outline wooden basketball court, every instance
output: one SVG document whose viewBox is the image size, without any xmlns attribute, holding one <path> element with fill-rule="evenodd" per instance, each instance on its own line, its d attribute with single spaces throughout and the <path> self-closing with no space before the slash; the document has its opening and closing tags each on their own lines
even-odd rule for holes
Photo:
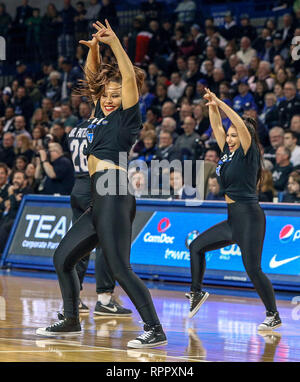
<svg viewBox="0 0 300 382">
<path fill-rule="evenodd" d="M 33 276 L 17 276 L 3 271 L 0 276 L 0 362 L 7 362 L 178 362 L 205 362 L 209 361 L 238 362 L 275 362 L 300 361 L 300 296 L 296 297 L 297 293 L 283 294 L 277 293 L 278 308 L 283 322 L 282 327 L 263 336 L 257 333 L 256 327 L 265 318 L 264 307 L 254 292 L 221 288 L 213 289 L 209 287 L 205 289 L 211 294 L 194 319 L 188 319 L 189 302 L 184 295 L 183 286 L 168 285 L 168 289 L 150 289 L 160 318 L 168 338 L 168 345 L 160 348 L 144 350 L 127 349 L 126 345 L 129 340 L 135 338 L 142 329 L 140 318 L 129 299 L 119 287 L 116 288 L 116 295 L 123 305 L 133 310 L 133 316 L 129 318 L 99 317 L 93 315 L 93 309 L 96 303 L 95 284 L 90 282 L 84 283 L 83 300 L 90 308 L 90 313 L 80 317 L 83 331 L 82 336 L 65 339 L 39 337 L 35 335 L 35 330 L 39 327 L 47 326 L 57 320 L 56 312 L 62 309 L 60 293 L 57 280 L 42 277 L 38 272 Z"/>
</svg>

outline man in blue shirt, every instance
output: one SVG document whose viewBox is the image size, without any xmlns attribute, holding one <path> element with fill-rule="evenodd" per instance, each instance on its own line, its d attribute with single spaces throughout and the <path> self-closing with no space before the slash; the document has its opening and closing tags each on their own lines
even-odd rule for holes
<svg viewBox="0 0 300 382">
<path fill-rule="evenodd" d="M 238 114 L 242 115 L 243 112 L 245 108 L 252 109 L 257 109 L 257 107 L 255 103 L 254 98 L 250 92 L 249 91 L 249 86 L 247 80 L 244 79 L 239 82 L 238 87 L 238 93 L 239 93 L 233 100 L 233 108 Z"/>
</svg>

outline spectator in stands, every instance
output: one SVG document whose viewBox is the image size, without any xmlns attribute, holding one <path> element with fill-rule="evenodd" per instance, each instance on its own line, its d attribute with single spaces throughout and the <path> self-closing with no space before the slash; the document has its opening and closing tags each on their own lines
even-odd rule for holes
<svg viewBox="0 0 300 382">
<path fill-rule="evenodd" d="M 281 35 L 282 33 L 283 46 L 289 47 L 288 46 L 290 45 L 291 41 L 294 36 L 293 18 L 291 14 L 285 14 L 283 17 L 282 22 L 283 20 L 283 27 L 280 31 Z"/>
<path fill-rule="evenodd" d="M 182 127 L 184 133 L 178 137 L 175 144 L 175 148 L 180 154 L 180 156 L 181 160 L 190 159 L 195 159 L 196 150 L 196 146 L 197 142 L 194 141 L 199 140 L 200 140 L 200 135 L 194 132 L 195 127 L 196 123 L 195 119 L 191 116 L 186 116 L 184 120 Z"/>
<path fill-rule="evenodd" d="M 194 116 L 196 122 L 195 131 L 197 133 L 201 136 L 209 127 L 209 121 L 207 109 L 204 105 L 204 104 L 200 102 L 201 103 L 196 104 L 193 109 L 193 118 Z"/>
<path fill-rule="evenodd" d="M 196 189 L 189 185 L 184 184 L 184 178 L 183 180 L 182 170 L 171 168 L 170 171 L 170 185 L 171 199 L 177 200 L 178 199 L 184 200 L 189 199 L 199 199 L 199 195 Z"/>
<path fill-rule="evenodd" d="M 70 59 L 62 57 L 61 60 L 61 67 L 62 71 L 61 76 L 61 100 L 63 101 L 70 98 L 72 87 L 76 85 L 77 85 L 77 81 L 82 75 L 78 67 L 72 67 L 72 62 Z"/>
<path fill-rule="evenodd" d="M 273 181 L 274 183 L 274 187 L 277 192 L 281 192 L 284 191 L 288 181 L 289 174 L 293 171 L 293 167 L 290 161 L 291 154 L 289 149 L 282 145 L 277 148 L 276 153 L 276 164 L 272 172 Z"/>
<path fill-rule="evenodd" d="M 73 115 L 71 107 L 68 103 L 64 103 L 61 107 L 61 111 L 62 117 L 60 120 L 60 122 L 64 124 L 64 127 L 69 127 L 67 126 L 75 127 L 78 122 L 78 118 L 74 115 Z"/>
<path fill-rule="evenodd" d="M 178 106 L 176 107 L 180 107 L 185 103 L 189 104 L 193 104 L 194 102 L 195 97 L 196 93 L 196 87 L 194 83 L 188 83 L 185 88 L 183 94 L 178 100 L 176 105 Z"/>
<path fill-rule="evenodd" d="M 210 88 L 213 92 L 219 95 L 219 87 L 221 83 L 225 80 L 225 74 L 223 69 L 221 68 L 214 68 L 213 71 L 213 84 Z"/>
<path fill-rule="evenodd" d="M 10 87 L 5 87 L 2 92 L 1 98 L 0 101 L 0 117 L 3 117 L 5 113 L 5 109 L 9 106 L 12 106 L 11 97 L 12 93 Z"/>
<path fill-rule="evenodd" d="M 285 83 L 288 79 L 288 71 L 284 68 L 279 68 L 276 70 L 274 70 L 276 74 L 275 79 L 276 83 L 278 83 L 283 87 Z"/>
<path fill-rule="evenodd" d="M 244 14 L 240 17 L 239 36 L 245 36 L 249 38 L 251 42 L 252 41 L 256 41 L 255 40 L 257 37 L 257 32 L 256 28 L 252 25 L 251 26 L 251 21 L 248 15 Z"/>
<path fill-rule="evenodd" d="M 48 160 L 47 153 L 44 149 L 39 150 L 39 156 L 37 159 L 36 173 L 35 174 L 36 179 L 42 179 L 44 170 L 46 175 L 45 178 L 44 187 L 42 191 L 43 194 L 51 194 L 70 195 L 72 189 L 74 184 L 74 171 L 73 166 L 71 160 L 63 156 L 63 150 L 59 143 L 49 143 L 49 149 L 50 161 Z"/>
<path fill-rule="evenodd" d="M 300 165 L 300 147 L 297 143 L 297 137 L 295 133 L 291 130 L 286 130 L 284 133 L 284 146 L 290 150 L 291 154 L 290 163 L 295 167 L 299 165 Z"/>
<path fill-rule="evenodd" d="M 23 115 L 19 115 L 15 117 L 14 124 L 14 128 L 15 128 L 14 132 L 16 136 L 23 134 L 27 136 L 30 140 L 31 139 L 31 135 L 26 129 L 26 123 L 25 118 Z"/>
<path fill-rule="evenodd" d="M 281 101 L 285 99 L 283 91 L 283 88 L 281 84 L 277 83 L 275 83 L 274 88 L 274 93 L 276 96 L 276 106 L 278 106 Z"/>
<path fill-rule="evenodd" d="M 146 119 L 146 113 L 148 108 L 151 107 L 152 104 L 155 97 L 151 92 L 150 94 L 150 84 L 148 81 L 144 81 L 141 89 L 141 93 L 139 101 L 141 114 L 142 114 L 142 117 L 143 123 Z"/>
<path fill-rule="evenodd" d="M 25 87 L 21 86 L 19 86 L 17 90 L 17 92 L 16 96 L 14 100 L 15 115 L 23 115 L 26 121 L 26 124 L 29 124 L 34 111 L 34 105 L 31 99 L 26 95 L 26 91 Z"/>
<path fill-rule="evenodd" d="M 183 77 L 182 78 L 187 84 L 187 82 L 196 83 L 200 79 L 199 70 L 199 63 L 197 57 L 193 56 L 192 56 L 188 58 L 187 63 L 187 71 Z"/>
<path fill-rule="evenodd" d="M 260 184 L 258 186 L 258 197 L 260 202 L 273 202 L 273 199 L 276 193 L 273 182 L 272 173 L 270 170 L 264 169 L 262 171 L 262 180 Z"/>
<path fill-rule="evenodd" d="M 274 126 L 269 132 L 269 136 L 270 146 L 266 147 L 264 151 L 264 156 L 263 156 L 265 160 L 269 160 L 271 161 L 273 165 L 275 165 L 276 159 L 276 151 L 278 147 L 283 145 L 284 143 L 284 130 L 279 126 Z"/>
<path fill-rule="evenodd" d="M 248 70 L 246 66 L 242 64 L 238 64 L 233 68 L 235 69 L 235 73 L 232 78 L 231 83 L 232 88 L 237 91 L 237 87 L 240 82 L 240 81 L 244 81 L 244 82 L 248 80 Z M 231 66 L 232 55 L 230 58 L 230 64 Z M 236 62 L 234 59 L 234 66 Z"/>
<path fill-rule="evenodd" d="M 15 163 L 13 167 L 11 172 L 10 177 L 14 177 L 13 176 L 16 171 L 20 171 L 24 172 L 28 163 L 29 163 L 27 157 L 23 155 L 18 155 L 16 158 Z"/>
<path fill-rule="evenodd" d="M 287 203 L 300 203 L 300 172 L 298 171 L 294 171 L 289 174 L 289 175 L 287 187 L 287 192 L 284 193 L 283 197 L 282 202 Z"/>
<path fill-rule="evenodd" d="M 168 88 L 167 93 L 168 97 L 175 103 L 177 103 L 178 99 L 182 96 L 187 85 L 187 84 L 184 80 L 183 81 L 179 72 L 173 72 L 171 75 L 171 84 Z"/>
<path fill-rule="evenodd" d="M 156 153 L 156 139 L 157 139 L 156 135 L 154 131 L 149 131 L 144 134 L 143 139 L 143 144 L 144 146 L 139 153 L 138 157 L 136 158 L 139 160 L 143 160 L 149 167 L 150 169 L 151 161 Z"/>
<path fill-rule="evenodd" d="M 34 83 L 33 78 L 28 76 L 29 77 L 26 77 L 24 81 L 24 85 L 26 92 L 27 96 L 29 97 L 33 104 L 35 108 L 39 106 L 42 98 L 42 95 L 36 84 Z"/>
<path fill-rule="evenodd" d="M 273 60 L 274 61 L 275 56 L 278 55 L 284 60 L 286 60 L 287 59 L 289 54 L 289 50 L 287 49 L 288 48 L 283 46 L 283 42 L 282 35 L 280 32 L 276 32 L 273 36 L 274 55 Z"/>
<path fill-rule="evenodd" d="M 31 119 L 30 130 L 31 131 L 37 124 L 48 125 L 50 121 L 49 120 L 48 116 L 42 108 L 36 108 L 34 113 Z"/>
<path fill-rule="evenodd" d="M 241 60 L 243 64 L 247 66 L 250 65 L 251 59 L 257 54 L 256 50 L 251 47 L 251 41 L 248 37 L 244 36 L 245 37 L 242 37 L 240 44 L 240 49 L 237 53 L 237 57 Z"/>
<path fill-rule="evenodd" d="M 85 121 L 89 119 L 91 114 L 91 105 L 87 102 L 81 102 L 79 106 L 79 112 L 80 122 L 81 122 Z"/>
<path fill-rule="evenodd" d="M 65 128 L 63 123 L 55 122 L 52 126 L 50 132 L 55 140 L 53 141 L 59 143 L 62 148 L 65 155 L 71 154 L 70 153 L 67 135 L 65 131 Z"/>
<path fill-rule="evenodd" d="M 163 160 L 167 160 L 170 162 L 176 159 L 180 159 L 180 155 L 179 154 L 175 148 L 173 141 L 172 133 L 168 130 L 164 128 L 160 131 L 159 136 L 159 143 L 158 143 L 154 158 L 160 161 Z"/>
<path fill-rule="evenodd" d="M 147 174 L 144 173 L 146 172 L 140 171 L 135 171 L 130 175 L 129 188 L 129 189 L 132 195 L 133 195 L 137 198 L 144 198 L 148 196 L 148 191 Z"/>
<path fill-rule="evenodd" d="M 154 125 L 154 126 L 158 126 L 160 121 L 160 112 L 158 108 L 151 106 L 151 107 L 147 109 L 146 116 L 146 121 L 144 122 L 147 122 Z"/>
<path fill-rule="evenodd" d="M 220 185 L 218 181 L 217 175 L 218 174 L 214 173 L 210 175 L 208 179 L 208 191 L 209 191 L 205 198 L 205 200 L 214 200 L 216 201 L 225 200 L 224 194 L 221 190 Z"/>
<path fill-rule="evenodd" d="M 226 13 L 224 19 L 224 27 L 220 28 L 220 33 L 227 41 L 231 41 L 236 39 L 239 33 L 239 29 L 235 21 L 234 21 L 232 13 L 229 11 L 227 12 Z"/>
<path fill-rule="evenodd" d="M 1 222 L 2 215 L 5 209 L 4 202 L 7 199 L 8 195 L 8 189 L 9 187 L 8 178 L 9 172 L 8 174 L 9 169 L 7 165 L 5 163 L 1 163 L 0 161 L 0 220 Z"/>
<path fill-rule="evenodd" d="M 276 101 L 277 99 L 275 94 L 273 93 L 266 93 L 264 97 L 264 104 L 259 116 L 259 120 L 264 124 L 270 129 L 273 124 L 276 123 L 279 119 L 278 110 L 276 106 Z"/>
<path fill-rule="evenodd" d="M 28 162 L 31 162 L 33 158 L 34 154 L 34 152 L 32 148 L 32 142 L 31 138 L 28 135 L 22 134 L 16 136 L 16 144 L 15 151 L 16 155 L 22 155 L 26 157 Z"/>
<path fill-rule="evenodd" d="M 269 92 L 273 90 L 275 81 L 274 80 L 271 75 L 271 66 L 269 62 L 265 61 L 260 61 L 256 75 L 251 77 L 249 80 L 249 85 L 251 90 L 255 92 L 257 80 L 258 81 L 265 81 L 267 84 Z"/>
<path fill-rule="evenodd" d="M 193 106 L 189 104 L 184 103 L 180 108 L 179 113 L 179 118 L 177 121 L 177 131 L 179 135 L 182 134 L 183 134 L 182 126 L 186 117 L 189 116 L 193 117 Z"/>
<path fill-rule="evenodd" d="M 158 84 L 156 87 L 156 91 L 155 93 L 156 95 L 154 99 L 153 98 L 152 106 L 156 107 L 159 111 L 161 111 L 163 104 L 168 101 L 173 101 L 168 97 L 167 92 L 167 88 L 166 86 L 162 84 Z"/>
<path fill-rule="evenodd" d="M 258 112 L 261 113 L 262 110 L 264 106 L 265 93 L 266 94 L 268 90 L 268 87 L 265 81 L 257 81 L 255 90 L 253 96 L 254 96 L 254 100 L 257 107 Z"/>
<path fill-rule="evenodd" d="M 297 91 L 295 83 L 291 81 L 287 81 L 284 85 L 284 92 L 285 100 L 281 101 L 278 106 L 279 118 L 279 122 L 281 126 L 285 129 L 289 127 L 292 117 L 296 114 L 300 114 L 300 97 L 297 93 Z"/>
<path fill-rule="evenodd" d="M 27 181 L 25 173 L 22 171 L 16 171 L 13 176 L 12 184 L 8 189 L 8 196 L 4 203 L 6 207 L 1 219 L 0 224 L 0 253 L 2 254 L 6 244 L 10 231 L 12 227 L 18 211 L 23 195 L 31 193 L 32 191 L 27 185 Z"/>
<path fill-rule="evenodd" d="M 252 108 L 256 109 L 257 107 L 255 103 L 254 98 L 250 92 L 249 89 L 248 81 L 246 80 L 241 80 L 238 84 L 238 93 L 239 93 L 233 100 L 233 108 L 237 113 L 242 114 L 246 107 L 248 108 Z"/>
<path fill-rule="evenodd" d="M 5 110 L 5 114 L 2 121 L 3 121 L 3 132 L 13 132 L 14 130 L 14 118 L 15 120 L 14 107 L 12 106 L 7 106 Z"/>
<path fill-rule="evenodd" d="M 45 92 L 46 97 L 50 99 L 55 103 L 59 102 L 61 99 L 61 91 L 62 93 L 61 84 L 61 73 L 57 71 L 52 71 L 49 75 L 49 82 L 48 82 L 46 87 Z"/>
<path fill-rule="evenodd" d="M 178 137 L 178 135 L 176 132 L 176 128 L 177 124 L 175 119 L 172 117 L 164 117 L 161 124 L 157 129 L 157 131 L 158 135 L 161 131 L 162 130 L 167 130 L 172 135 L 172 139 L 174 143 Z"/>
<path fill-rule="evenodd" d="M 5 163 L 11 169 L 15 160 L 14 143 L 14 136 L 15 135 L 10 132 L 6 132 L 3 136 L 2 143 L 0 147 L 0 161 L 1 163 Z"/>
<path fill-rule="evenodd" d="M 43 126 L 38 124 L 38 125 L 35 126 L 32 131 L 32 138 L 33 136 L 32 143 L 32 148 L 36 153 L 42 146 L 42 141 L 46 134 L 45 130 Z"/>
<path fill-rule="evenodd" d="M 205 155 L 204 160 L 207 161 L 217 164 L 218 164 L 219 160 L 220 159 L 218 150 L 213 148 L 208 148 L 205 153 Z"/>
<path fill-rule="evenodd" d="M 36 168 L 34 164 L 32 163 L 28 163 L 25 170 L 25 174 L 27 179 L 27 183 L 28 187 L 32 190 L 33 193 L 38 193 L 38 189 L 40 184 L 39 180 L 35 178 L 35 174 Z"/>
</svg>

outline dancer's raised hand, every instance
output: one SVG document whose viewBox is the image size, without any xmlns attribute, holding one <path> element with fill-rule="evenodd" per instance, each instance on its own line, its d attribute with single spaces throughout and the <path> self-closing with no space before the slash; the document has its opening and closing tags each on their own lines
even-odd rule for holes
<svg viewBox="0 0 300 382">
<path fill-rule="evenodd" d="M 93 25 L 97 30 L 98 31 L 91 36 L 95 37 L 99 42 L 109 45 L 118 40 L 118 38 L 112 29 L 107 19 L 105 19 L 105 22 L 106 26 L 104 26 L 101 22 L 97 21 Z"/>
</svg>

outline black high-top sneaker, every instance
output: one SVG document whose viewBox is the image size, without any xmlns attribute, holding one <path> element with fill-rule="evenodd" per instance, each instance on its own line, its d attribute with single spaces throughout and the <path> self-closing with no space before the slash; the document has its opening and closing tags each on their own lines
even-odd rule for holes
<svg viewBox="0 0 300 382">
<path fill-rule="evenodd" d="M 188 317 L 191 318 L 196 314 L 203 303 L 205 302 L 209 295 L 209 293 L 204 291 L 200 291 L 202 292 L 191 292 L 188 294 L 189 293 L 184 294 L 189 298 L 190 302 L 190 311 Z"/>
<path fill-rule="evenodd" d="M 128 317 L 132 316 L 132 311 L 123 307 L 116 301 L 112 298 L 111 299 L 109 303 L 110 304 L 104 305 L 100 303 L 102 302 L 98 301 L 97 302 L 94 310 L 94 314 L 102 316 L 107 316 L 124 317 Z"/>
<path fill-rule="evenodd" d="M 167 344 L 167 340 L 164 332 L 161 325 L 160 324 L 153 326 L 152 326 L 145 324 L 144 327 L 144 333 L 139 336 L 135 339 L 128 342 L 127 346 L 131 348 L 149 348 L 161 346 Z"/>
<path fill-rule="evenodd" d="M 76 336 L 81 334 L 81 326 L 78 318 L 65 318 L 60 312 L 58 315 L 59 321 L 48 327 L 44 328 L 39 328 L 36 330 L 36 334 L 42 336 L 51 337 L 58 336 L 63 337 L 67 337 Z"/>
<path fill-rule="evenodd" d="M 277 328 L 281 326 L 282 324 L 280 317 L 278 312 L 273 312 L 267 311 L 266 313 L 266 317 L 263 323 L 262 323 L 258 326 L 258 330 L 261 331 L 269 331 Z"/>
</svg>

